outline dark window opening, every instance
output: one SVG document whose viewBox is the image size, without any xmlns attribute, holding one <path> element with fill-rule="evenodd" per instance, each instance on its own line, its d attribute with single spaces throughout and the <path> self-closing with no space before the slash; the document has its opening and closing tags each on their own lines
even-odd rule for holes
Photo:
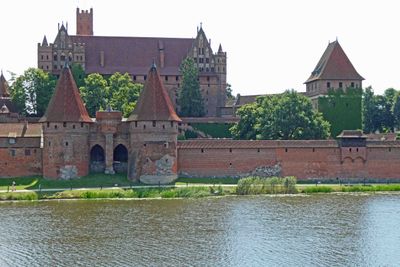
<svg viewBox="0 0 400 267">
<path fill-rule="evenodd" d="M 356 152 L 360 151 L 358 150 L 360 149 L 356 148 Z"/>
<path fill-rule="evenodd" d="M 54 55 L 53 59 L 55 60 L 53 61 L 57 61 L 58 59 L 57 55 Z"/>
<path fill-rule="evenodd" d="M 143 144 L 144 147 L 148 146 L 146 145 L 148 144 Z"/>
<path fill-rule="evenodd" d="M 143 125 L 143 129 L 146 129 L 146 125 Z"/>
<path fill-rule="evenodd" d="M 354 82 L 351 82 L 351 87 L 354 88 Z"/>
<path fill-rule="evenodd" d="M 47 122 L 47 128 L 49 128 L 50 124 L 51 123 Z"/>
<path fill-rule="evenodd" d="M 153 121 L 152 124 L 153 127 L 156 127 L 156 121 Z"/>
<path fill-rule="evenodd" d="M 25 149 L 25 156 L 30 156 L 31 154 L 31 150 L 29 149 Z"/>
<path fill-rule="evenodd" d="M 58 127 L 59 126 L 55 125 L 54 128 L 57 129 Z"/>
<path fill-rule="evenodd" d="M 204 153 L 204 149 L 201 149 L 201 153 Z"/>
<path fill-rule="evenodd" d="M 312 152 L 315 152 L 315 148 L 314 149 L 313 147 Z"/>
<path fill-rule="evenodd" d="M 165 76 L 165 81 L 168 81 L 168 76 Z"/>
<path fill-rule="evenodd" d="M 135 121 L 135 127 L 138 127 L 138 123 L 139 122 Z"/>
<path fill-rule="evenodd" d="M 51 142 L 49 140 L 48 145 L 49 146 L 51 146 Z"/>
<path fill-rule="evenodd" d="M 341 82 L 339 82 L 339 88 L 343 88 L 343 83 Z"/>
<path fill-rule="evenodd" d="M 285 148 L 285 152 L 288 152 L 288 150 L 289 149 Z"/>
<path fill-rule="evenodd" d="M 136 81 L 137 78 L 135 74 L 133 77 L 134 82 L 135 81 Z"/>
<path fill-rule="evenodd" d="M 232 153 L 232 149 L 230 147 L 229 152 Z"/>
<path fill-rule="evenodd" d="M 257 150 L 258 154 L 260 151 L 259 147 Z"/>
<path fill-rule="evenodd" d="M 128 151 L 126 147 L 124 145 L 120 144 L 119 145 L 115 147 L 113 155 L 113 161 L 123 162 L 127 162 L 128 160 Z"/>
<path fill-rule="evenodd" d="M 171 127 L 173 127 L 173 121 L 170 122 Z"/>
<path fill-rule="evenodd" d="M 349 152 L 352 152 L 352 150 L 353 149 L 349 148 Z"/>
<path fill-rule="evenodd" d="M 65 61 L 65 55 L 61 55 L 60 59 L 62 60 L 60 61 Z"/>
<path fill-rule="evenodd" d="M 81 121 L 81 127 L 83 127 L 83 123 Z"/>
<path fill-rule="evenodd" d="M 179 76 L 177 76 L 175 78 L 177 82 L 179 80 Z"/>
<path fill-rule="evenodd" d="M 75 129 L 75 125 L 73 125 L 73 129 Z"/>
<path fill-rule="evenodd" d="M 67 125 L 67 123 L 65 122 L 63 122 L 63 127 L 66 127 Z"/>
<path fill-rule="evenodd" d="M 162 128 L 165 129 L 165 125 L 162 125 Z"/>
<path fill-rule="evenodd" d="M 68 146 L 70 144 L 67 142 L 66 141 L 65 146 Z"/>
<path fill-rule="evenodd" d="M 144 79 L 146 82 L 147 78 L 147 75 L 144 75 Z"/>
<path fill-rule="evenodd" d="M 331 86 L 330 82 L 327 82 L 327 88 L 329 89 Z"/>
</svg>

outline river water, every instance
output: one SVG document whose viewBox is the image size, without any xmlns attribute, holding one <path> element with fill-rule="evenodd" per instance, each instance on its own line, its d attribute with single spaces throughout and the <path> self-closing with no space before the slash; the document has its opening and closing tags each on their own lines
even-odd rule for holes
<svg viewBox="0 0 400 267">
<path fill-rule="evenodd" d="M 0 203 L 0 266 L 400 266 L 400 195 L 384 195 L 339 195 L 233 197 L 198 199 L 158 200 L 92 200 Z"/>
</svg>

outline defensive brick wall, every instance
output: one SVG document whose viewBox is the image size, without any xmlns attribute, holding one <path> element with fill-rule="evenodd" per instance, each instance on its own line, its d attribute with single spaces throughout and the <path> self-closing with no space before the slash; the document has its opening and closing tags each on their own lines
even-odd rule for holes
<svg viewBox="0 0 400 267">
<path fill-rule="evenodd" d="M 335 140 L 289 141 L 245 141 L 223 140 L 191 140 L 178 142 L 178 168 L 180 176 L 197 177 L 213 177 L 257 175 L 264 176 L 278 175 L 283 176 L 296 176 L 299 180 L 314 179 L 349 179 L 353 178 L 360 179 L 400 179 L 400 141 L 368 141 L 365 147 L 341 147 Z"/>
</svg>

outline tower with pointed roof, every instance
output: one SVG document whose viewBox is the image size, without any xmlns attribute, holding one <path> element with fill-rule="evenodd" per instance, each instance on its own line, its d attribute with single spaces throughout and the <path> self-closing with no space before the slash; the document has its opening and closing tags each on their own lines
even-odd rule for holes
<svg viewBox="0 0 400 267">
<path fill-rule="evenodd" d="M 89 131 L 92 121 L 84 105 L 71 72 L 67 63 L 62 70 L 56 88 L 50 101 L 45 114 L 40 120 L 42 124 L 43 136 L 43 177 L 53 179 L 69 179 L 84 176 L 89 173 Z"/>
<path fill-rule="evenodd" d="M 136 106 L 134 110 L 128 119 L 130 138 L 130 143 L 128 169 L 128 177 L 149 184 L 168 183 L 177 178 L 177 170 L 178 166 L 177 151 L 178 124 L 181 120 L 176 113 L 171 101 L 160 77 L 159 72 L 154 62 L 147 75 L 147 79 Z"/>
<path fill-rule="evenodd" d="M 310 76 L 305 83 L 306 85 L 306 94 L 313 99 L 321 95 L 326 95 L 329 89 L 333 89 L 362 88 L 362 82 L 364 79 L 356 70 L 342 48 L 337 40 L 329 44 Z"/>
</svg>

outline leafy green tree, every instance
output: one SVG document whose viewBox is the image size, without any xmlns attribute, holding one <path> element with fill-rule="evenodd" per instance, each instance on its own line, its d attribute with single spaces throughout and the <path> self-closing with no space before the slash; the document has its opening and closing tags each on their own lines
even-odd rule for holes
<svg viewBox="0 0 400 267">
<path fill-rule="evenodd" d="M 115 110 L 122 111 L 124 117 L 128 117 L 134 108 L 138 99 L 140 93 L 144 85 L 138 83 L 134 83 L 128 73 L 123 74 L 123 75 L 117 72 L 110 77 L 109 81 L 109 85 L 107 91 L 107 99 L 109 99 L 110 106 Z"/>
<path fill-rule="evenodd" d="M 376 112 L 377 112 L 374 99 L 375 99 L 374 92 L 372 88 L 373 87 L 367 87 L 364 92 L 363 95 L 363 103 L 362 107 L 363 121 L 363 131 L 366 133 L 370 133 L 374 131 L 375 129 L 375 124 L 374 120 L 376 116 Z"/>
<path fill-rule="evenodd" d="M 85 72 L 83 68 L 80 64 L 74 63 L 73 62 L 71 69 L 71 71 L 77 86 L 79 88 L 85 85 L 85 80 L 86 76 Z"/>
<path fill-rule="evenodd" d="M 227 83 L 226 86 L 226 99 L 233 99 L 235 98 L 232 93 L 233 91 L 231 85 L 232 84 Z"/>
<path fill-rule="evenodd" d="M 306 97 L 292 90 L 279 95 L 272 95 L 258 98 L 256 103 L 251 105 L 255 105 L 255 107 L 250 107 L 246 105 L 239 109 L 239 114 L 252 114 L 256 119 L 256 124 L 252 118 L 251 123 L 238 123 L 236 128 L 232 127 L 232 132 L 235 137 L 242 137 L 246 138 L 246 133 L 253 138 L 255 133 L 257 139 L 271 139 L 290 140 L 313 139 L 327 139 L 330 135 L 330 127 L 329 123 L 323 120 L 321 113 L 317 112 L 313 109 L 311 101 Z"/>
<path fill-rule="evenodd" d="M 188 57 L 181 63 L 180 70 L 182 74 L 182 86 L 180 91 L 178 100 L 180 107 L 180 116 L 187 117 L 200 117 L 205 115 L 204 108 L 203 99 L 200 91 L 200 87 L 198 79 L 198 70 L 194 63 L 193 59 Z"/>
<path fill-rule="evenodd" d="M 394 97 L 393 105 L 392 108 L 392 112 L 394 120 L 394 126 L 398 129 L 400 129 L 400 90 L 399 93 L 398 91 Z"/>
<path fill-rule="evenodd" d="M 23 115 L 32 116 L 42 116 L 45 112 L 52 95 L 55 88 L 56 82 L 56 78 L 40 69 L 30 68 L 25 71 L 23 75 L 18 76 L 13 83 L 11 87 L 11 96 L 14 103 Z"/>
<path fill-rule="evenodd" d="M 258 111 L 258 107 L 257 103 L 253 103 L 242 106 L 237 112 L 237 114 L 240 118 L 240 121 L 236 124 L 233 125 L 230 129 L 232 136 L 236 139 L 256 140 L 257 134 L 257 127 Z"/>
<path fill-rule="evenodd" d="M 84 79 L 85 85 L 80 87 L 80 91 L 82 98 L 86 105 L 88 112 L 91 117 L 94 117 L 97 111 L 101 109 L 106 109 L 107 105 L 107 101 L 106 97 L 107 93 L 107 86 L 108 86 L 107 82 L 99 73 L 94 73 L 89 75 Z"/>
</svg>

